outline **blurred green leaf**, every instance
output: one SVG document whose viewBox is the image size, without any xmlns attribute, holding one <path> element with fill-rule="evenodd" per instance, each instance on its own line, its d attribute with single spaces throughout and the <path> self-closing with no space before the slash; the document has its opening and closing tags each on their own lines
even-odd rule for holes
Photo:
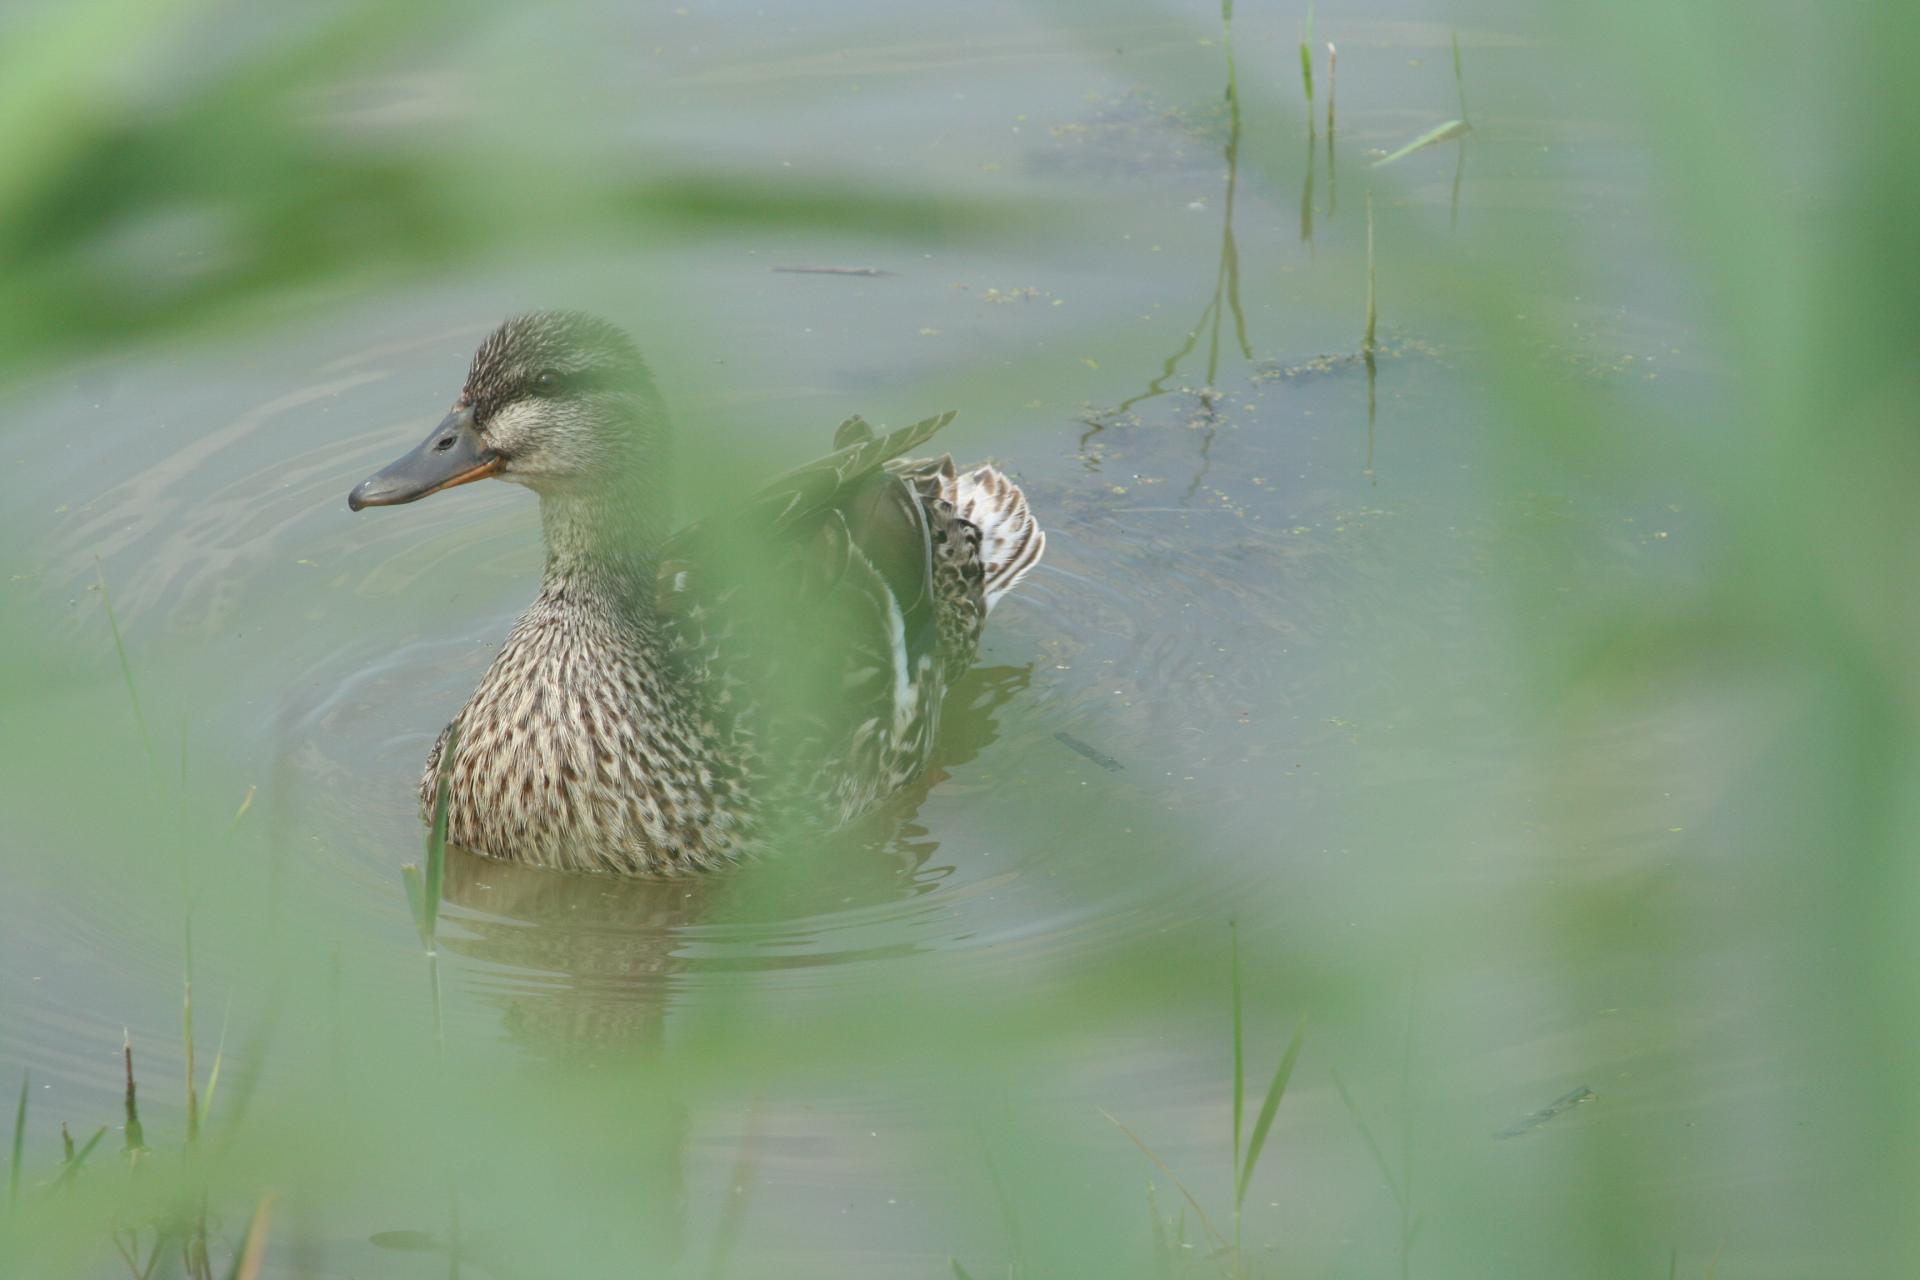
<svg viewBox="0 0 1920 1280">
<path fill-rule="evenodd" d="M 1472 128 L 1463 119 L 1456 119 L 1437 126 L 1397 149 L 1373 162 L 1373 167 L 1383 167 L 1425 148 L 1465 136 Z"/>
</svg>

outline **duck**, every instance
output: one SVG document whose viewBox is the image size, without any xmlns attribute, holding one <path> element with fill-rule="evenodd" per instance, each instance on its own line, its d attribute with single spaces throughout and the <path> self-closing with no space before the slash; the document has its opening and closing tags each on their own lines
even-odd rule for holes
<svg viewBox="0 0 1920 1280">
<path fill-rule="evenodd" d="M 523 486 L 537 495 L 546 555 L 539 593 L 512 627 L 469 699 L 435 740 L 418 787 L 423 818 L 444 801 L 447 841 L 483 857 L 543 868 L 669 878 L 714 870 L 850 826 L 908 786 L 930 764 L 945 694 L 975 661 L 986 618 L 1039 562 L 1047 542 L 1020 487 L 993 465 L 957 468 L 950 455 L 910 456 L 954 418 L 951 411 L 885 433 L 852 416 L 835 431 L 830 452 L 728 502 L 725 512 L 674 528 L 673 429 L 648 365 L 618 325 L 585 312 L 532 311 L 508 319 L 480 343 L 452 408 L 419 445 L 350 490 L 349 509 L 396 506 L 489 478 Z"/>
</svg>

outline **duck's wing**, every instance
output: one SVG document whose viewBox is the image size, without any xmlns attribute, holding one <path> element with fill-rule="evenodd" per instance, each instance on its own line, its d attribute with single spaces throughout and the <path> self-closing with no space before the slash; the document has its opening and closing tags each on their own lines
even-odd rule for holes
<svg viewBox="0 0 1920 1280">
<path fill-rule="evenodd" d="M 658 582 L 661 613 L 673 624 L 681 652 L 701 670 L 696 677 L 715 687 L 731 678 L 733 667 L 805 690 L 816 710 L 830 700 L 833 720 L 895 712 L 940 642 L 933 590 L 934 538 L 922 493 L 897 460 L 924 443 L 956 416 L 950 411 L 881 435 L 854 418 L 835 431 L 836 451 L 775 478 L 722 521 L 708 520 L 676 534 L 666 546 Z M 722 627 L 736 638 L 727 644 Z"/>
<path fill-rule="evenodd" d="M 663 606 L 691 591 L 694 577 L 737 538 L 751 538 L 758 551 L 798 562 L 780 567 L 800 572 L 809 588 L 822 590 L 843 577 L 850 552 L 863 551 L 903 593 L 903 605 L 911 605 L 917 579 L 923 586 L 931 572 L 930 539 L 923 510 L 910 489 L 887 470 L 885 465 L 923 444 L 956 416 L 952 410 L 885 434 L 876 434 L 860 417 L 850 418 L 835 431 L 836 451 L 783 474 L 759 490 L 720 527 L 706 520 L 675 533 L 664 548 L 660 585 Z"/>
<path fill-rule="evenodd" d="M 891 461 L 918 447 L 951 422 L 956 413 L 951 410 L 880 436 L 871 427 L 858 417 L 847 419 L 834 433 L 835 452 L 788 472 L 763 487 L 748 504 L 748 517 L 763 520 L 769 528 L 779 529 L 852 495 L 863 481 Z"/>
</svg>

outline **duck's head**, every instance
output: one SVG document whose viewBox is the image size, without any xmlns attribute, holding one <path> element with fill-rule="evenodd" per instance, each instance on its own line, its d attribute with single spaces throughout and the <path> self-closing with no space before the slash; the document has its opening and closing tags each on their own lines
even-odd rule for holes
<svg viewBox="0 0 1920 1280">
<path fill-rule="evenodd" d="M 578 312 L 538 311 L 514 317 L 495 330 L 478 348 L 462 391 L 445 418 L 419 446 L 359 484 L 348 496 L 350 509 L 406 503 L 461 484 L 491 477 L 522 483 L 545 496 L 629 484 L 637 473 L 658 468 L 664 461 L 666 420 L 645 364 L 626 334 L 609 322 Z"/>
</svg>

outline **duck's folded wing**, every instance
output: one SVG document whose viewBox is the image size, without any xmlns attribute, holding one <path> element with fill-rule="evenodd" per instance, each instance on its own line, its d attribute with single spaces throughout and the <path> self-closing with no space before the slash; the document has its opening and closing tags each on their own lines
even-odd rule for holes
<svg viewBox="0 0 1920 1280">
<path fill-rule="evenodd" d="M 788 681 L 815 688 L 838 687 L 844 713 L 869 700 L 894 698 L 939 642 L 932 592 L 933 553 L 925 506 L 912 482 L 888 464 L 922 444 L 955 417 L 951 411 L 879 436 L 856 419 L 842 425 L 835 437 L 839 450 L 778 477 L 725 519 L 704 521 L 677 534 L 666 547 L 659 582 L 662 613 L 680 627 L 683 643 L 695 651 L 706 650 L 715 608 L 735 625 L 737 635 L 758 657 L 738 656 L 748 668 L 776 664 Z M 705 661 L 728 661 L 712 650 Z"/>
<path fill-rule="evenodd" d="M 849 419 L 835 433 L 836 452 L 791 470 L 766 485 L 748 502 L 748 515 L 778 529 L 843 499 L 867 477 L 888 462 L 918 447 L 953 420 L 956 414 L 949 411 L 882 435 L 876 435 L 858 419 Z"/>
<path fill-rule="evenodd" d="M 763 487 L 723 523 L 703 520 L 676 533 L 664 547 L 661 589 L 664 604 L 689 590 L 689 572 L 726 553 L 727 544 L 742 536 L 753 541 L 764 551 L 802 555 L 808 562 L 796 566 L 816 588 L 822 573 L 835 581 L 844 567 L 843 552 L 856 546 L 891 561 L 902 547 L 912 547 L 923 557 L 927 540 L 924 516 L 899 485 L 875 485 L 886 464 L 927 441 L 956 416 L 952 410 L 878 436 L 860 419 L 850 419 L 835 433 L 836 451 L 788 472 Z M 823 523 L 830 529 L 826 545 L 818 545 L 815 525 Z M 830 531 L 837 523 L 845 536 L 836 540 Z M 900 528 L 902 520 L 914 525 L 912 530 Z M 922 577 L 931 561 L 921 565 Z"/>
</svg>

